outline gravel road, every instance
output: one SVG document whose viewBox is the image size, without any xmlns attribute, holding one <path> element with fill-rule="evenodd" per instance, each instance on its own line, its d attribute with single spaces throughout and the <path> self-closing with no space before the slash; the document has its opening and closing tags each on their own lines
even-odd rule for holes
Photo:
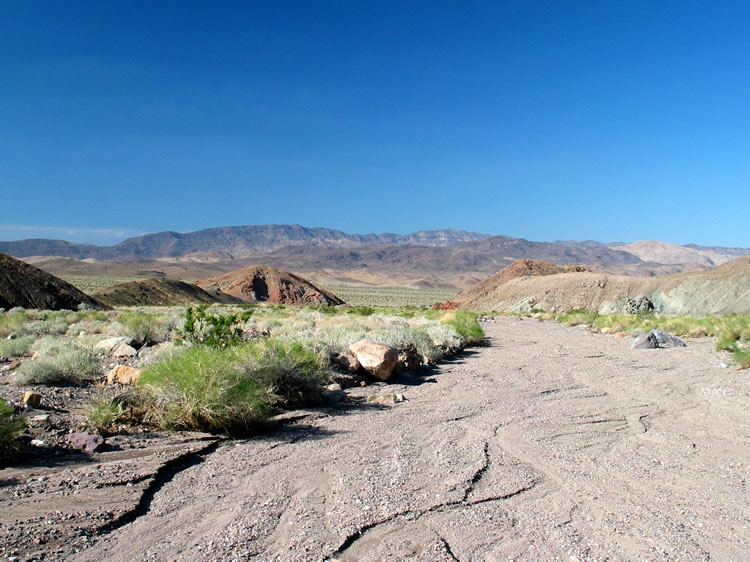
<svg viewBox="0 0 750 562">
<path fill-rule="evenodd" d="M 630 350 L 630 340 L 537 320 L 504 318 L 485 326 L 492 346 L 470 351 L 417 383 L 355 389 L 351 402 L 334 409 L 316 411 L 268 436 L 224 444 L 201 461 L 176 474 L 155 493 L 143 515 L 105 536 L 76 556 L 80 560 L 319 560 L 661 559 L 747 560 L 750 550 L 750 501 L 746 484 L 750 469 L 750 374 L 718 365 L 727 358 L 714 351 L 712 339 L 689 340 L 686 348 Z M 355 401 L 374 392 L 402 393 L 407 400 L 390 406 Z"/>
</svg>

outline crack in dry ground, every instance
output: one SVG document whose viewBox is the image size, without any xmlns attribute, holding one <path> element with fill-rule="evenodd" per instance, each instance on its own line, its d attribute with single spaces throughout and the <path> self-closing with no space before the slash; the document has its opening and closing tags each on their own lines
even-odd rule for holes
<svg viewBox="0 0 750 562">
<path fill-rule="evenodd" d="M 217 438 L 200 449 L 184 453 L 164 463 L 151 478 L 152 480 L 144 491 L 135 507 L 95 530 L 95 534 L 101 536 L 109 533 L 136 520 L 149 512 L 151 503 L 156 495 L 163 486 L 172 481 L 175 476 L 181 472 L 204 462 L 207 456 L 214 452 L 223 441 Z"/>
</svg>

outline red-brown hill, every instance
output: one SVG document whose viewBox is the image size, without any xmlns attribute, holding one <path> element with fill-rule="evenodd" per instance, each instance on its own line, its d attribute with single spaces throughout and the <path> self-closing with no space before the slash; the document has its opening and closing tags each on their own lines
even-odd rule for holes
<svg viewBox="0 0 750 562">
<path fill-rule="evenodd" d="M 344 303 L 341 299 L 313 285 L 308 281 L 290 272 L 265 265 L 253 265 L 219 276 L 195 282 L 197 286 L 212 294 L 217 290 L 249 302 L 265 302 L 285 304 L 339 305 Z"/>
<path fill-rule="evenodd" d="M 107 308 L 107 306 L 92 298 L 65 281 L 46 272 L 34 266 L 4 254 L 0 253 L 0 307 L 5 308 L 21 307 L 33 309 L 56 310 L 66 309 L 75 310 L 82 304 L 95 308 Z"/>
</svg>

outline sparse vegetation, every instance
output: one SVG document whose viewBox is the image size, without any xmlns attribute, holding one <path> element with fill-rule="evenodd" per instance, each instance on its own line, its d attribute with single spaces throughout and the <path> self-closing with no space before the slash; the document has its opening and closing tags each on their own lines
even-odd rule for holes
<svg viewBox="0 0 750 562">
<path fill-rule="evenodd" d="M 0 356 L 11 357 L 20 357 L 28 355 L 35 338 L 31 336 L 23 336 L 13 339 L 0 341 Z"/>
<path fill-rule="evenodd" d="M 14 455 L 19 447 L 17 437 L 24 429 L 25 425 L 22 419 L 16 416 L 13 407 L 4 400 L 0 398 L 0 465 L 2 465 Z"/>
<path fill-rule="evenodd" d="M 18 385 L 36 384 L 41 385 L 80 385 L 95 379 L 100 375 L 100 365 L 97 356 L 92 352 L 76 345 L 57 342 L 48 337 L 36 342 L 31 348 L 39 351 L 39 358 L 33 361 L 26 361 L 17 369 L 14 382 Z"/>
<path fill-rule="evenodd" d="M 117 320 L 121 327 L 120 329 L 121 335 L 131 338 L 137 347 L 158 343 L 165 340 L 166 336 L 166 328 L 165 321 L 162 315 L 151 314 L 140 311 L 133 311 L 121 314 Z"/>
<path fill-rule="evenodd" d="M 731 353 L 735 364 L 741 369 L 750 368 L 750 351 L 742 348 L 740 343 L 750 341 L 750 315 L 738 315 L 734 314 L 722 315 L 687 316 L 659 315 L 652 312 L 633 315 L 619 314 L 603 315 L 583 310 L 574 310 L 558 315 L 549 314 L 541 315 L 546 319 L 552 319 L 571 325 L 584 324 L 591 325 L 592 329 L 604 333 L 624 332 L 632 335 L 638 332 L 646 332 L 656 329 L 683 337 L 717 337 L 716 351 L 727 351 Z"/>
</svg>

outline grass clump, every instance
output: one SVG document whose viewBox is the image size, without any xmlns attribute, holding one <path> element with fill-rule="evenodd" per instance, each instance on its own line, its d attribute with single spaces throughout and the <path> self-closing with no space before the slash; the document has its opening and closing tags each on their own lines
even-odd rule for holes
<svg viewBox="0 0 750 562">
<path fill-rule="evenodd" d="M 738 369 L 750 369 L 750 350 L 740 349 L 739 348 L 732 351 L 732 356 L 735 363 Z"/>
<path fill-rule="evenodd" d="M 596 312 L 591 312 L 584 309 L 573 309 L 565 313 L 559 315 L 555 318 L 559 322 L 564 323 L 570 326 L 574 326 L 584 324 L 593 324 L 600 315 Z"/>
<path fill-rule="evenodd" d="M 25 427 L 24 420 L 16 416 L 14 408 L 3 399 L 0 399 L 0 466 L 8 460 L 19 450 L 19 443 L 17 438 L 23 431 Z"/>
<path fill-rule="evenodd" d="M 40 357 L 33 361 L 26 361 L 20 365 L 16 372 L 15 383 L 19 385 L 37 384 L 42 385 L 81 385 L 97 378 L 100 374 L 100 365 L 97 356 L 91 351 L 72 344 L 65 344 L 61 342 L 51 343 L 43 338 L 40 348 Z"/>
<path fill-rule="evenodd" d="M 136 347 L 163 342 L 166 338 L 166 333 L 165 324 L 163 320 L 159 315 L 133 311 L 124 313 L 119 316 L 117 320 L 120 325 L 120 334 L 132 339 Z"/>
<path fill-rule="evenodd" d="M 100 434 L 107 434 L 111 429 L 123 416 L 126 412 L 122 405 L 113 399 L 98 401 L 95 406 L 90 409 L 85 413 L 87 417 Z"/>
<path fill-rule="evenodd" d="M 29 355 L 31 347 L 35 340 L 34 336 L 23 336 L 8 340 L 4 340 L 0 341 L 0 356 L 11 357 L 20 357 Z"/>
<path fill-rule="evenodd" d="M 479 315 L 477 312 L 466 310 L 457 310 L 453 312 L 453 317 L 448 319 L 444 323 L 454 328 L 458 334 L 464 339 L 467 345 L 478 345 L 484 340 L 485 334 L 478 322 Z"/>
<path fill-rule="evenodd" d="M 268 394 L 262 386 L 244 373 L 241 364 L 242 354 L 237 348 L 217 349 L 204 346 L 196 346 L 175 359 L 154 364 L 146 368 L 139 379 L 139 386 L 147 393 L 149 405 L 145 420 L 163 428 L 232 433 L 249 431 L 268 416 L 270 409 Z"/>
<path fill-rule="evenodd" d="M 315 352 L 301 342 L 270 339 L 258 341 L 245 347 L 247 355 L 242 361 L 243 373 L 264 387 L 275 403 L 288 407 L 303 406 L 320 402 L 322 386 L 328 381 L 325 358 L 320 354 Z"/>
<path fill-rule="evenodd" d="M 194 430 L 229 433 L 245 433 L 256 428 L 264 422 L 276 405 L 293 406 L 315 403 L 320 400 L 322 387 L 328 380 L 324 359 L 299 342 L 269 339 L 221 349 L 196 345 L 177 358 L 157 363 L 146 368 L 140 378 L 139 386 L 147 395 L 148 406 L 144 415 L 148 421 L 164 428 Z"/>
</svg>

